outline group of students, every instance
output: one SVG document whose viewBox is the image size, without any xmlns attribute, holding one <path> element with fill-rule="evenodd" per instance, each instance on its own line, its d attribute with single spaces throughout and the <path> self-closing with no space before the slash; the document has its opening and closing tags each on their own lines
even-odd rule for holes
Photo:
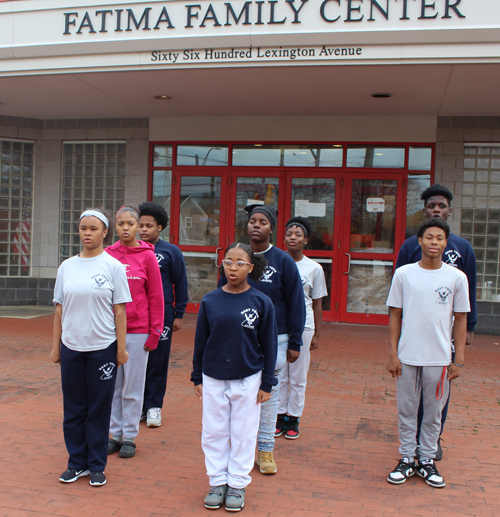
<svg viewBox="0 0 500 517">
<path fill-rule="evenodd" d="M 227 248 L 221 264 L 218 288 L 202 297 L 196 327 L 192 375 L 195 394 L 202 399 L 202 443 L 210 489 L 203 503 L 210 509 L 243 510 L 257 445 L 257 464 L 262 474 L 276 474 L 274 439 L 282 435 L 291 440 L 300 437 L 299 422 L 303 412 L 311 350 L 318 348 L 321 326 L 321 302 L 327 291 L 322 266 L 302 254 L 312 229 L 306 218 L 294 217 L 286 223 L 284 252 L 270 243 L 277 224 L 277 210 L 261 204 L 247 206 L 249 245 L 236 242 Z M 68 469 L 59 479 L 69 483 L 90 474 L 90 485 L 104 485 L 107 455 L 117 451 L 123 457 L 134 456 L 140 418 L 146 418 L 148 426 L 160 426 L 172 331 L 180 330 L 187 299 L 187 280 L 181 251 L 158 237 L 169 221 L 165 209 L 153 203 L 142 203 L 138 212 L 132 207 L 121 207 L 114 220 L 120 242 L 103 249 L 110 222 L 100 210 L 87 210 L 81 214 L 79 229 L 83 252 L 65 261 L 59 268 L 54 297 L 56 308 L 52 360 L 60 362 L 64 404 L 64 436 L 69 455 Z M 464 364 L 464 347 L 472 341 L 476 318 L 474 253 L 468 242 L 451 234 L 446 221 L 451 212 L 452 192 L 438 184 L 423 191 L 425 221 L 401 249 L 387 304 L 390 309 L 388 370 L 396 378 L 401 460 L 386 480 L 399 485 L 416 473 L 436 488 L 445 485 L 434 464 L 443 455 L 439 444 L 449 398 L 450 380 L 456 378 Z"/>
</svg>

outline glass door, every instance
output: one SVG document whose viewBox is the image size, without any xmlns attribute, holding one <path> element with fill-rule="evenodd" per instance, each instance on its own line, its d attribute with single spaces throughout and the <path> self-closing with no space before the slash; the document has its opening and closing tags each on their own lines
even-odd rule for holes
<svg viewBox="0 0 500 517">
<path fill-rule="evenodd" d="M 220 253 L 225 245 L 226 237 L 225 215 L 226 183 L 227 170 L 198 171 L 175 170 L 174 177 L 172 207 L 172 218 L 170 226 L 170 241 L 179 246 L 185 259 L 188 280 L 189 310 L 196 310 L 204 295 L 216 288 L 217 284 L 217 267 L 221 259 Z"/>
<path fill-rule="evenodd" d="M 385 306 L 391 283 L 393 270 L 398 251 L 402 243 L 403 205 L 403 175 L 397 174 L 382 176 L 378 174 L 376 179 L 372 179 L 369 175 L 353 174 L 348 176 L 346 183 L 344 219 L 343 234 L 341 241 L 342 266 L 341 283 L 341 322 L 386 324 L 388 320 L 388 310 Z"/>
</svg>

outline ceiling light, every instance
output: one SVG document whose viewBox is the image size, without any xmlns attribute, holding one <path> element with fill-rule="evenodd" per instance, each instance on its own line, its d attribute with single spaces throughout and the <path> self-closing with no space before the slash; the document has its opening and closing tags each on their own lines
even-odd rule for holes
<svg viewBox="0 0 500 517">
<path fill-rule="evenodd" d="M 171 96 L 165 95 L 160 95 L 153 97 L 158 100 L 171 100 L 172 98 Z"/>
<path fill-rule="evenodd" d="M 374 98 L 389 98 L 393 96 L 393 94 L 389 93 L 385 93 L 382 92 L 378 93 L 374 93 L 370 95 Z"/>
<path fill-rule="evenodd" d="M 376 156 L 383 156 L 383 153 L 375 153 Z"/>
<path fill-rule="evenodd" d="M 254 146 L 259 147 L 260 147 L 264 144 L 254 144 Z"/>
<path fill-rule="evenodd" d="M 339 144 L 334 144 L 333 147 L 337 148 L 341 148 L 343 146 Z"/>
</svg>

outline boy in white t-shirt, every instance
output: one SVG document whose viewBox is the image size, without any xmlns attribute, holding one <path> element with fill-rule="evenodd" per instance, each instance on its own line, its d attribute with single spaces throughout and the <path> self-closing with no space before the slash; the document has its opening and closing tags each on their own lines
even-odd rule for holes
<svg viewBox="0 0 500 517">
<path fill-rule="evenodd" d="M 401 458 L 398 465 L 388 476 L 388 483 L 401 484 L 416 473 L 432 487 L 443 488 L 446 484 L 435 467 L 434 460 L 441 428 L 441 413 L 448 397 L 449 381 L 458 377 L 464 364 L 464 355 L 467 333 L 467 314 L 470 310 L 467 277 L 463 272 L 442 262 L 442 257 L 450 232 L 448 224 L 443 219 L 433 218 L 423 222 L 416 233 L 422 250 L 422 259 L 417 263 L 406 265 L 396 269 L 387 303 L 390 308 L 389 337 L 390 348 L 387 369 L 397 380 L 397 392 L 398 422 Z M 420 460 L 415 463 L 418 406 L 422 395 L 425 409 L 420 436 Z M 453 331 L 456 359 L 452 361 L 451 340 Z"/>
</svg>

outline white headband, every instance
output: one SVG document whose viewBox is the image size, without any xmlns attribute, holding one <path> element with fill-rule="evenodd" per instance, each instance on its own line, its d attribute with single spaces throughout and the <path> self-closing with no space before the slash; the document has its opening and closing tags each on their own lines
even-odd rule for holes
<svg viewBox="0 0 500 517">
<path fill-rule="evenodd" d="M 107 230 L 109 227 L 109 222 L 106 216 L 103 214 L 97 211 L 93 210 L 86 210 L 81 214 L 80 219 L 80 220 L 84 217 L 88 217 L 93 216 L 97 218 L 103 222 Z"/>
</svg>

